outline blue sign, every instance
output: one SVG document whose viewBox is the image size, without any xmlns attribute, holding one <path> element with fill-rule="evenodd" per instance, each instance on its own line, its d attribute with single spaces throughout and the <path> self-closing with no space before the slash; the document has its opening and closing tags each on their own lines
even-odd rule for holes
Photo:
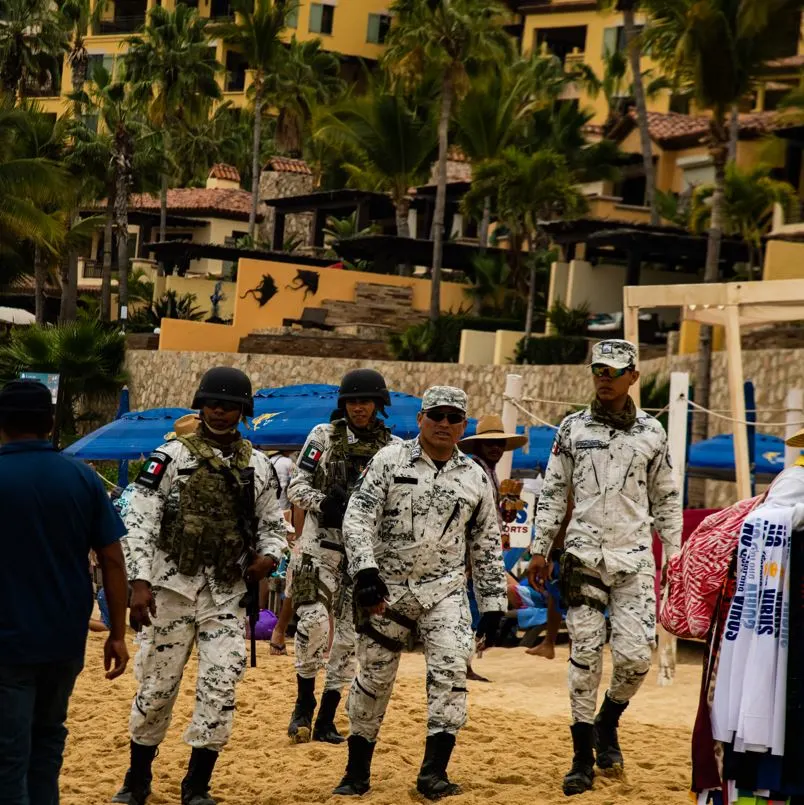
<svg viewBox="0 0 804 805">
<path fill-rule="evenodd" d="M 57 404 L 60 375 L 56 373 L 47 373 L 21 372 L 20 379 L 37 381 L 43 384 L 50 390 L 53 404 Z"/>
</svg>

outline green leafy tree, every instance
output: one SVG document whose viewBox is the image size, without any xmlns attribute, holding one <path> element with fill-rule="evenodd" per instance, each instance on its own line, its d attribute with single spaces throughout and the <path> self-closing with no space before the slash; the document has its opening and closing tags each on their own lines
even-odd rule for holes
<svg viewBox="0 0 804 805">
<path fill-rule="evenodd" d="M 50 0 L 0 0 L 0 89 L 14 96 L 18 94 L 24 95 L 24 83 L 25 79 L 40 80 L 47 75 L 55 82 L 59 75 L 59 57 L 68 50 L 68 38 L 63 19 L 54 10 Z"/>
<path fill-rule="evenodd" d="M 349 98 L 325 111 L 314 123 L 314 137 L 329 141 L 335 148 L 340 147 L 345 156 L 342 166 L 346 171 L 351 185 L 366 190 L 388 193 L 395 207 L 397 235 L 410 237 L 408 217 L 411 202 L 410 189 L 423 183 L 429 178 L 431 162 L 437 151 L 436 128 L 432 106 L 418 106 L 399 89 L 389 91 L 374 84 L 368 94 L 357 98 Z"/>
<path fill-rule="evenodd" d="M 82 409 L 115 399 L 127 381 L 125 370 L 125 340 L 123 336 L 95 322 L 73 322 L 56 326 L 18 328 L 12 334 L 9 342 L 0 347 L 0 381 L 5 382 L 17 377 L 23 371 L 59 373 L 64 391 L 63 430 L 75 434 L 76 419 Z"/>
<path fill-rule="evenodd" d="M 147 23 L 142 33 L 131 38 L 125 58 L 127 80 L 131 83 L 134 99 L 147 105 L 149 120 L 155 132 L 160 132 L 164 140 L 166 156 L 170 156 L 172 135 L 182 122 L 192 127 L 209 117 L 212 102 L 220 98 L 222 93 L 216 78 L 222 67 L 210 54 L 210 45 L 206 29 L 208 20 L 201 17 L 195 9 L 180 2 L 172 13 L 161 6 L 151 8 Z M 166 232 L 168 175 L 166 170 L 162 176 L 159 238 L 164 241 Z"/>
<path fill-rule="evenodd" d="M 469 71 L 492 63 L 509 60 L 513 42 L 501 27 L 502 7 L 493 2 L 489 3 L 478 0 L 396 0 L 392 7 L 396 22 L 390 29 L 383 64 L 389 72 L 410 86 L 421 83 L 425 76 L 435 74 L 440 75 L 438 133 L 438 158 L 436 174 L 436 196 L 433 220 L 433 262 L 432 267 L 430 318 L 433 322 L 440 316 L 440 289 L 443 247 L 450 123 L 456 102 L 461 99 L 469 88 Z"/>
<path fill-rule="evenodd" d="M 67 60 L 71 68 L 71 81 L 73 93 L 82 93 L 88 76 L 89 55 L 86 46 L 86 37 L 100 21 L 107 6 L 106 0 L 59 0 L 59 11 L 70 38 L 69 51 Z"/>
<path fill-rule="evenodd" d="M 201 321 L 204 317 L 204 311 L 196 306 L 197 297 L 193 294 L 179 294 L 174 290 L 169 290 L 157 299 L 137 309 L 132 315 L 130 322 L 130 328 L 132 332 L 150 332 L 161 326 L 162 319 L 167 318 L 194 321 Z"/>
<path fill-rule="evenodd" d="M 713 163 L 715 176 L 704 278 L 704 282 L 717 282 L 719 275 L 720 249 L 725 223 L 725 187 L 730 137 L 728 118 L 734 105 L 749 93 L 756 78 L 761 74 L 768 59 L 773 57 L 780 37 L 786 36 L 791 24 L 798 25 L 801 8 L 801 0 L 672 0 L 642 0 L 642 7 L 650 15 L 651 23 L 642 34 L 646 51 L 679 86 L 692 89 L 698 107 L 712 111 L 706 144 Z M 696 402 L 706 408 L 709 404 L 712 342 L 711 327 L 702 326 L 696 377 Z M 706 415 L 693 418 L 693 438 L 697 441 L 707 438 L 708 424 Z"/>
</svg>

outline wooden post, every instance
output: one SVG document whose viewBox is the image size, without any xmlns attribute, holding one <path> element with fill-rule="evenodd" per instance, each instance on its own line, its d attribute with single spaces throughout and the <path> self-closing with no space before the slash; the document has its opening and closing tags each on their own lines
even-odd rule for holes
<svg viewBox="0 0 804 805">
<path fill-rule="evenodd" d="M 683 501 L 684 474 L 686 462 L 689 373 L 675 372 L 670 375 L 668 430 L 668 442 L 673 471 L 674 482 Z M 658 625 L 657 630 L 659 653 L 659 672 L 657 681 L 659 686 L 667 686 L 672 684 L 675 674 L 677 650 L 677 639 L 665 630 L 662 626 Z M 656 570 L 661 573 L 667 561 L 663 551 L 661 567 Z"/>
<path fill-rule="evenodd" d="M 788 390 L 786 402 L 786 418 L 785 439 L 789 438 L 804 428 L 803 421 L 804 423 L 804 391 L 799 388 Z M 801 453 L 801 448 L 790 447 L 785 446 L 785 467 L 792 466 L 799 457 Z"/>
<path fill-rule="evenodd" d="M 744 392 L 744 381 L 739 316 L 739 305 L 728 305 L 725 310 L 726 347 L 730 404 L 732 418 L 740 422 L 732 422 L 734 445 L 736 478 L 738 499 L 742 500 L 750 497 L 751 492 L 748 443 Z"/>
<path fill-rule="evenodd" d="M 629 292 L 630 288 L 628 285 L 624 290 L 623 323 L 624 335 L 624 339 L 633 343 L 639 348 L 639 334 L 638 327 L 639 307 L 631 305 L 629 301 Z M 631 388 L 630 395 L 638 407 L 641 399 L 640 384 L 638 380 Z"/>
<path fill-rule="evenodd" d="M 522 376 L 514 374 L 508 374 L 506 379 L 505 392 L 505 398 L 503 403 L 502 416 L 503 427 L 506 432 L 516 432 L 518 409 L 507 399 L 521 400 L 523 380 Z M 513 451 L 506 451 L 497 465 L 497 476 L 500 481 L 509 479 L 511 475 Z"/>
</svg>

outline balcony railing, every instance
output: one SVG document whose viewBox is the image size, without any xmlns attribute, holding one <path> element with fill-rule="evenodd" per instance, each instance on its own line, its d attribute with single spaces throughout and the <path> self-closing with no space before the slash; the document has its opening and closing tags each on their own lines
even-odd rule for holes
<svg viewBox="0 0 804 805">
<path fill-rule="evenodd" d="M 23 86 L 23 93 L 25 97 L 34 98 L 58 97 L 60 94 L 60 87 L 56 85 L 51 81 L 40 84 L 34 81 L 26 80 Z"/>
<path fill-rule="evenodd" d="M 108 34 L 132 33 L 140 30 L 145 24 L 146 18 L 145 13 L 131 16 L 122 16 L 116 17 L 112 20 L 101 20 L 98 25 L 96 32 L 102 35 Z"/>
<path fill-rule="evenodd" d="M 92 260 L 83 260 L 83 269 L 81 273 L 82 278 L 87 279 L 102 279 L 103 275 L 103 265 L 102 261 Z M 119 272 L 118 271 L 116 262 L 112 262 L 112 277 L 116 278 Z"/>
</svg>

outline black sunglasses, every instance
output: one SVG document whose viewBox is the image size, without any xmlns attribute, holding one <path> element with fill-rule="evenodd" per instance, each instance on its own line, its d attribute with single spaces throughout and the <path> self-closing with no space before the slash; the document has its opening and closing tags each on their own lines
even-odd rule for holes
<svg viewBox="0 0 804 805">
<path fill-rule="evenodd" d="M 231 412 L 242 409 L 242 404 L 236 402 L 224 400 L 211 399 L 204 402 L 204 407 L 212 409 L 219 408 L 226 412 Z"/>
<path fill-rule="evenodd" d="M 465 421 L 465 415 L 461 413 L 448 413 L 440 411 L 428 411 L 430 410 L 424 412 L 428 419 L 432 420 L 434 422 L 442 422 L 445 418 L 450 425 L 456 425 Z"/>
</svg>

